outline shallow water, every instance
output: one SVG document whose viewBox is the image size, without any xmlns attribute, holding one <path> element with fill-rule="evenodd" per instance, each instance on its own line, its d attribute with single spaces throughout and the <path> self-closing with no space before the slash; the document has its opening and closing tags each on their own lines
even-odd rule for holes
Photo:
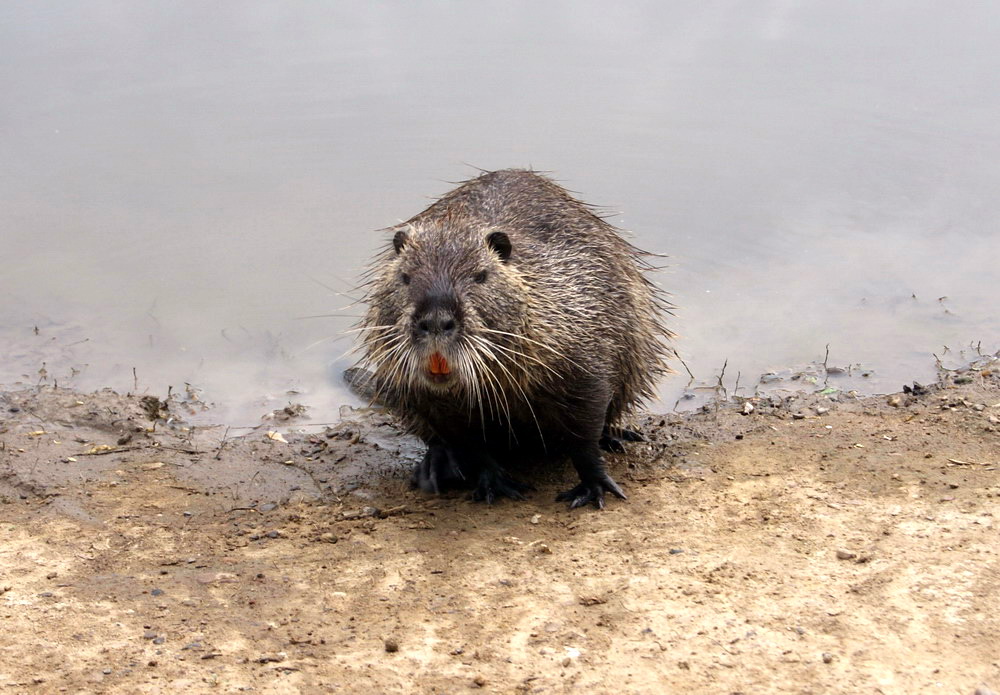
<svg viewBox="0 0 1000 695">
<path fill-rule="evenodd" d="M 189 384 L 217 406 L 212 417 L 251 424 L 263 412 L 292 400 L 310 404 L 314 420 L 336 419 L 337 405 L 350 400 L 339 376 L 351 341 L 338 335 L 359 311 L 345 296 L 383 237 L 375 230 L 410 216 L 479 167 L 531 166 L 551 173 L 589 202 L 623 211 L 616 223 L 633 231 L 639 246 L 671 256 L 660 282 L 675 295 L 680 352 L 697 379 L 711 384 L 726 362 L 725 384 L 747 394 L 762 373 L 820 360 L 867 369 L 860 388 L 882 392 L 932 375 L 935 358 L 981 341 L 983 352 L 1000 348 L 997 310 L 1000 167 L 1000 4 L 778 3 L 511 3 L 497 6 L 451 3 L 224 3 L 141 6 L 126 2 L 0 5 L 0 239 L 0 383 L 36 382 L 163 392 Z M 682 372 L 664 385 L 662 408 L 672 408 L 689 378 Z"/>
</svg>

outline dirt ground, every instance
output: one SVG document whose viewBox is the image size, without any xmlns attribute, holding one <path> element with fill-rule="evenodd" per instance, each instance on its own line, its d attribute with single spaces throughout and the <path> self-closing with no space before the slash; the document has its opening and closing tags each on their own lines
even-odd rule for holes
<svg viewBox="0 0 1000 695">
<path fill-rule="evenodd" d="M 407 472 L 421 449 L 378 412 L 350 411 L 336 427 L 311 426 L 291 409 L 252 431 L 185 425 L 187 402 L 102 392 L 86 394 L 48 386 L 0 395 L 0 692 L 137 693 L 169 692 L 562 693 L 950 693 L 968 695 L 1000 686 L 1000 362 L 985 358 L 966 370 L 942 373 L 942 383 L 889 397 L 854 399 L 840 393 L 762 397 L 710 406 L 690 415 L 647 416 L 637 423 L 650 440 L 608 460 L 629 501 L 610 500 L 606 510 L 568 510 L 553 497 L 574 478 L 569 467 L 549 467 L 528 476 L 537 489 L 527 502 L 483 506 L 458 493 L 436 499 L 407 489 Z"/>
</svg>

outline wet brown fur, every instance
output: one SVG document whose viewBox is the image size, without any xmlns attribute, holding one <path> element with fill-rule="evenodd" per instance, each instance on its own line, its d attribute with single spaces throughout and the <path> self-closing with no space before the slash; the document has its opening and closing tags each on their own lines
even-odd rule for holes
<svg viewBox="0 0 1000 695">
<path fill-rule="evenodd" d="M 392 244 L 371 264 L 366 301 L 370 307 L 359 327 L 364 355 L 360 364 L 374 372 L 379 401 L 399 416 L 412 431 L 428 442 L 474 441 L 492 450 L 512 450 L 532 442 L 555 454 L 561 442 L 593 439 L 596 418 L 606 427 L 616 427 L 642 400 L 653 396 L 657 380 L 667 372 L 667 341 L 673 336 L 663 323 L 671 305 L 647 277 L 649 255 L 627 242 L 619 231 L 553 181 L 529 170 L 504 170 L 484 174 L 459 186 L 416 216 L 390 230 L 403 245 L 399 253 Z M 446 389 L 427 384 L 421 375 L 427 351 L 412 339 L 413 321 L 424 297 L 437 296 L 451 296 L 459 327 L 456 337 L 444 347 L 456 377 Z M 506 260 L 486 239 L 493 232 L 503 232 L 510 241 L 510 257 Z M 594 412 L 598 399 L 602 415 L 587 417 L 573 413 Z M 476 275 L 486 272 L 485 282 L 476 282 Z"/>
</svg>

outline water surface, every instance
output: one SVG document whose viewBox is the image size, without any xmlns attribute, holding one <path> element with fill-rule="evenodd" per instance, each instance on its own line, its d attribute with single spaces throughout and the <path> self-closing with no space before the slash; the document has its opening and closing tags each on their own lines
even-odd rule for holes
<svg viewBox="0 0 1000 695">
<path fill-rule="evenodd" d="M 633 232 L 639 246 L 670 255 L 660 281 L 675 297 L 680 351 L 696 378 L 711 383 L 728 359 L 725 385 L 751 392 L 759 374 L 823 359 L 828 344 L 830 364 L 864 366 L 864 389 L 882 392 L 933 374 L 934 358 L 981 341 L 984 352 L 1000 348 L 997 311 L 1000 167 L 1000 4 L 804 3 L 785 0 L 759 3 L 448 3 L 9 3 L 0 7 L 0 235 L 0 383 L 51 383 L 163 392 L 189 384 L 217 406 L 213 417 L 247 423 L 293 399 L 312 406 L 314 419 L 332 418 L 348 396 L 339 377 L 351 341 L 337 337 L 360 311 L 348 296 L 366 260 L 385 239 L 377 230 L 413 214 L 476 170 L 525 165 L 548 171 L 587 200 L 621 212 L 615 222 Z M 671 408 L 687 382 L 686 374 L 664 384 L 662 408 Z"/>
</svg>

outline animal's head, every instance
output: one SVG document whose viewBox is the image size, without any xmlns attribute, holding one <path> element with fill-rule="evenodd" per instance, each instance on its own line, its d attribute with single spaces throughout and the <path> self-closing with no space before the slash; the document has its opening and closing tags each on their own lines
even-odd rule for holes
<svg viewBox="0 0 1000 695">
<path fill-rule="evenodd" d="M 391 246 L 375 259 L 368 296 L 369 309 L 361 328 L 366 365 L 376 373 L 377 381 L 400 392 L 422 389 L 450 392 L 480 403 L 500 397 L 501 384 L 522 381 L 526 356 L 524 342 L 528 288 L 518 266 L 518 249 L 506 231 L 451 223 L 416 223 L 393 229 Z"/>
</svg>

